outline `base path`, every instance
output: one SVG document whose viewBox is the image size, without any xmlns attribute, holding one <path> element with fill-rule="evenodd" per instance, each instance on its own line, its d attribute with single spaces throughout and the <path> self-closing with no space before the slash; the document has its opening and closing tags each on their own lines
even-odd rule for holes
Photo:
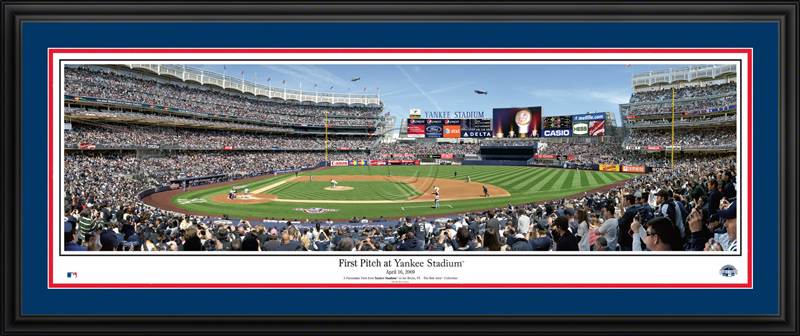
<svg viewBox="0 0 800 336">
<path fill-rule="evenodd" d="M 434 187 L 439 187 L 440 201 L 462 200 L 484 198 L 483 187 L 485 186 L 488 190 L 490 197 L 506 197 L 511 195 L 505 189 L 488 184 L 461 180 L 426 177 L 397 176 L 393 177 L 368 175 L 321 175 L 313 177 L 318 181 L 326 181 L 335 180 L 339 182 L 344 181 L 385 181 L 406 183 L 423 193 L 421 195 L 402 200 L 315 200 L 293 199 L 281 199 L 268 193 L 270 188 L 289 182 L 303 183 L 309 181 L 307 177 L 296 177 L 256 190 L 262 194 L 251 193 L 251 199 L 245 199 L 239 198 L 229 199 L 227 194 L 214 195 L 210 200 L 221 203 L 242 204 L 260 203 L 273 201 L 303 203 L 309 202 L 318 203 L 396 203 L 419 202 L 432 202 L 435 198 Z M 331 187 L 323 188 L 327 190 L 349 190 L 354 188 L 346 186 L 339 186 L 335 189 Z"/>
</svg>

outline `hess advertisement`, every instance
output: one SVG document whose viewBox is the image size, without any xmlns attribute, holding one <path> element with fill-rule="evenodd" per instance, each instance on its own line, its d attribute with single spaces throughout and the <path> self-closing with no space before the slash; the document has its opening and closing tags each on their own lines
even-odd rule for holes
<svg viewBox="0 0 800 336">
<path fill-rule="evenodd" d="M 516 108 L 497 108 L 493 109 L 493 136 L 496 138 L 535 137 L 540 137 L 541 128 L 541 106 L 536 107 Z"/>
<path fill-rule="evenodd" d="M 573 125 L 573 135 L 576 136 L 588 136 L 589 134 L 589 123 L 587 122 L 574 122 Z"/>
</svg>

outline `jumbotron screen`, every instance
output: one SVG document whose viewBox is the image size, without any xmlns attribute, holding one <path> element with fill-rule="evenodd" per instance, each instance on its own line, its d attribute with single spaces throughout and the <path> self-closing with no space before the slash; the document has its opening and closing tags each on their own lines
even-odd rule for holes
<svg viewBox="0 0 800 336">
<path fill-rule="evenodd" d="M 541 117 L 542 109 L 541 106 L 529 107 L 521 108 L 517 107 L 507 108 L 493 108 L 493 137 L 499 138 L 530 137 L 539 137 L 542 129 L 541 124 Z"/>
<path fill-rule="evenodd" d="M 490 119 L 407 119 L 407 133 L 409 137 L 442 138 L 487 138 L 492 136 Z"/>
</svg>

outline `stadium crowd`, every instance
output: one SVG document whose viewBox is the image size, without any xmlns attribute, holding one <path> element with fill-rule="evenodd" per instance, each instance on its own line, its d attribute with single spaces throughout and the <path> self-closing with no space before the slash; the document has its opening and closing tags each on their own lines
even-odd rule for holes
<svg viewBox="0 0 800 336">
<path fill-rule="evenodd" d="M 734 113 L 726 115 L 711 116 L 691 117 L 684 117 L 682 116 L 675 119 L 675 125 L 678 126 L 690 125 L 700 123 L 714 123 L 734 121 L 737 119 L 737 115 Z M 646 120 L 638 121 L 635 119 L 626 120 L 630 126 L 662 125 L 672 125 L 672 118 L 665 118 L 658 120 Z"/>
<path fill-rule="evenodd" d="M 146 168 L 148 181 L 178 165 L 213 167 L 209 170 L 191 172 L 199 175 L 219 172 L 212 169 L 240 169 L 235 164 L 261 159 L 258 154 L 241 155 L 191 156 L 168 158 L 140 159 L 133 156 L 68 156 L 66 160 L 65 238 L 66 250 L 209 251 L 450 251 L 545 251 L 734 250 L 738 249 L 736 230 L 736 179 L 735 154 L 684 155 L 678 158 L 674 169 L 658 169 L 653 173 L 635 177 L 621 186 L 580 197 L 548 201 L 466 214 L 445 221 L 406 217 L 387 227 L 381 225 L 385 218 L 370 220 L 354 218 L 348 225 L 335 225 L 330 221 L 311 222 L 301 228 L 301 221 L 269 218 L 260 224 L 205 221 L 205 217 L 188 216 L 149 208 L 138 202 L 134 195 L 148 185 L 125 177 Z"/>
<path fill-rule="evenodd" d="M 714 109 L 722 109 L 730 107 L 736 104 L 736 96 L 728 96 L 719 98 L 711 99 L 677 102 L 674 105 L 675 114 L 690 113 L 707 113 L 702 111 Z M 673 106 L 671 102 L 659 103 L 643 105 L 631 106 L 627 113 L 630 116 L 648 115 L 669 114 L 673 113 Z"/>
<path fill-rule="evenodd" d="M 256 133 L 252 134 L 234 131 L 224 131 L 148 126 L 138 126 L 123 124 L 99 124 L 93 125 L 74 123 L 71 131 L 65 131 L 65 145 L 91 143 L 112 146 L 130 147 L 154 144 L 196 149 L 220 149 L 224 146 L 234 146 L 234 149 L 268 149 L 274 147 L 281 149 L 319 149 L 325 147 L 325 137 L 297 137 L 273 136 Z M 371 137 L 329 137 L 327 148 L 367 148 L 377 140 Z"/>
<path fill-rule="evenodd" d="M 379 154 L 452 154 L 457 155 L 470 154 L 474 154 L 478 152 L 480 145 L 473 143 L 453 144 L 455 143 L 438 143 L 430 144 L 416 143 L 412 144 L 400 143 L 380 143 L 371 151 L 373 155 L 381 156 Z"/>
<path fill-rule="evenodd" d="M 324 116 L 327 109 L 328 116 L 348 117 L 346 118 L 328 118 L 328 124 L 333 125 L 364 126 L 374 126 L 379 115 L 382 111 L 382 107 L 357 107 L 301 105 L 272 102 L 203 88 L 194 88 L 184 85 L 167 83 L 108 72 L 79 68 L 66 67 L 64 88 L 67 95 L 86 97 L 114 99 L 183 109 L 187 111 L 227 115 L 283 123 L 325 125 Z"/>
<path fill-rule="evenodd" d="M 539 146 L 538 154 L 574 155 L 603 156 L 613 155 L 614 156 L 619 155 L 622 151 L 622 146 L 617 143 L 547 143 L 547 146 Z"/>
<path fill-rule="evenodd" d="M 735 148 L 737 139 L 735 126 L 728 127 L 698 128 L 675 130 L 674 141 L 674 145 L 688 148 Z M 672 145 L 672 131 L 668 129 L 662 130 L 645 130 L 637 129 L 632 131 L 630 135 L 623 144 L 623 146 L 658 146 L 663 147 Z"/>
<path fill-rule="evenodd" d="M 706 85 L 702 87 L 698 86 L 693 86 L 681 88 L 675 91 L 675 99 L 691 98 L 721 95 L 736 94 L 736 82 L 731 82 L 730 83 Z M 657 102 L 671 100 L 673 99 L 672 95 L 673 93 L 672 89 L 663 89 L 665 90 L 647 91 L 636 92 L 631 95 L 629 103 L 650 102 Z"/>
</svg>

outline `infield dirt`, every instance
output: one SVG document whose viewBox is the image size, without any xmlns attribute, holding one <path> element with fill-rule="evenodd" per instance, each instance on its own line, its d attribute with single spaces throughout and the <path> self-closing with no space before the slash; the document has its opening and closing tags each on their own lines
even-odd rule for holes
<svg viewBox="0 0 800 336">
<path fill-rule="evenodd" d="M 280 199 L 273 195 L 269 194 L 269 186 L 260 193 L 251 193 L 250 199 L 242 198 L 229 199 L 227 194 L 213 195 L 211 200 L 216 202 L 238 204 L 249 204 L 273 201 L 290 202 L 313 202 L 336 203 L 391 203 L 414 202 L 432 202 L 435 198 L 434 187 L 439 187 L 440 201 L 473 199 L 484 198 L 483 187 L 487 188 L 490 197 L 505 197 L 511 194 L 501 188 L 488 184 L 451 179 L 418 177 L 398 176 L 394 177 L 362 175 L 320 175 L 313 178 L 318 181 L 334 180 L 339 181 L 382 181 L 407 183 L 423 194 L 404 200 L 385 200 L 375 201 L 353 200 L 340 201 L 334 200 L 300 200 Z M 291 182 L 301 183 L 309 181 L 307 177 L 296 177 L 281 182 L 280 184 Z"/>
</svg>

